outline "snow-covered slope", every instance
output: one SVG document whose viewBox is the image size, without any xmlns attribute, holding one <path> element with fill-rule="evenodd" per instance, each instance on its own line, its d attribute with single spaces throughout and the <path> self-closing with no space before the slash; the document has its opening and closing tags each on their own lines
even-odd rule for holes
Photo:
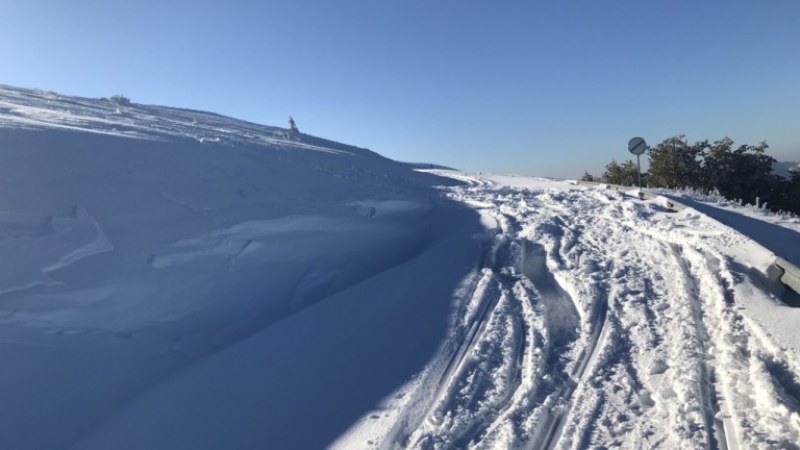
<svg viewBox="0 0 800 450">
<path fill-rule="evenodd" d="M 691 206 L 678 214 L 667 211 L 665 198 L 644 202 L 633 196 L 556 180 L 478 175 L 446 170 L 417 171 L 367 150 L 202 112 L 81 98 L 0 86 L 0 353 L 4 371 L 0 381 L 0 448 L 26 449 L 413 448 L 796 448 L 800 438 L 800 310 L 786 306 L 800 299 L 766 274 L 776 252 L 800 263 L 800 220 L 678 193 L 667 193 Z"/>
<path fill-rule="evenodd" d="M 366 150 L 202 112 L 133 104 L 120 107 L 107 100 L 79 98 L 0 86 L 0 358 L 5 369 L 0 381 L 0 448 L 62 448 L 77 441 L 142 394 L 215 360 L 212 355 L 266 331 L 267 341 L 224 369 L 231 376 L 215 390 L 219 401 L 204 414 L 224 414 L 251 432 L 227 428 L 245 441 L 308 447 L 325 445 L 389 391 L 418 372 L 440 343 L 450 313 L 451 293 L 470 268 L 479 248 L 471 236 L 479 229 L 478 215 L 433 191 L 444 179 L 420 173 Z M 220 425 L 187 403 L 181 415 L 168 418 L 175 433 L 194 434 L 200 439 Z M 437 277 L 434 284 L 404 273 L 408 266 Z M 299 422 L 306 422 L 315 432 L 299 434 Z M 267 421 L 254 436 L 253 420 Z M 135 432 L 142 439 L 164 437 Z M 234 411 L 222 410 L 229 400 Z"/>
</svg>

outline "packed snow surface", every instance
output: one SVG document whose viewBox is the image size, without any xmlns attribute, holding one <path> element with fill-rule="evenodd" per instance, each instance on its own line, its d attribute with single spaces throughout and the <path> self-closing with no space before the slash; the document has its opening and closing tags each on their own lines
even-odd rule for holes
<svg viewBox="0 0 800 450">
<path fill-rule="evenodd" d="M 202 112 L 67 96 L 0 85 L 0 355 L 5 373 L 0 379 L 0 448 L 26 449 L 413 448 L 711 448 L 800 448 L 800 313 L 798 296 L 776 281 L 772 264 L 776 254 L 800 263 L 800 220 L 676 191 L 663 194 L 690 206 L 677 214 L 666 208 L 666 196 L 643 202 L 634 196 L 560 180 L 413 169 L 364 149 Z"/>
</svg>

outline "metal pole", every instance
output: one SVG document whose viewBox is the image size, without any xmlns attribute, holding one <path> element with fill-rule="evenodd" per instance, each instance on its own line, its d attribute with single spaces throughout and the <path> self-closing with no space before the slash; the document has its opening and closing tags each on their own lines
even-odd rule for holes
<svg viewBox="0 0 800 450">
<path fill-rule="evenodd" d="M 637 173 L 638 185 L 640 190 L 642 189 L 641 176 L 640 160 L 640 156 L 641 155 L 637 154 Z"/>
</svg>

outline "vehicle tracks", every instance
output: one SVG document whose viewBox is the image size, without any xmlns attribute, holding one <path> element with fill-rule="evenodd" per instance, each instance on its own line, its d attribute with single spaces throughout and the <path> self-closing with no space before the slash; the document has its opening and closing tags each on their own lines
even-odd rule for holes
<svg viewBox="0 0 800 450">
<path fill-rule="evenodd" d="M 657 208 L 598 191 L 530 191 L 497 187 L 472 179 L 471 186 L 452 190 L 451 197 L 475 207 L 497 224 L 472 290 L 453 329 L 452 340 L 438 360 L 440 369 L 427 372 L 425 401 L 415 402 L 390 447 L 560 449 L 623 445 L 635 448 L 706 448 L 732 450 L 758 444 L 771 448 L 788 443 L 790 438 L 769 441 L 767 423 L 777 420 L 765 412 L 739 413 L 743 406 L 765 403 L 750 387 L 742 391 L 741 383 L 757 383 L 778 393 L 800 429 L 800 380 L 791 372 L 799 367 L 737 312 L 734 284 L 740 283 L 712 244 L 732 242 L 723 232 L 692 214 L 668 215 Z M 752 432 L 756 437 L 742 441 L 742 436 Z"/>
</svg>

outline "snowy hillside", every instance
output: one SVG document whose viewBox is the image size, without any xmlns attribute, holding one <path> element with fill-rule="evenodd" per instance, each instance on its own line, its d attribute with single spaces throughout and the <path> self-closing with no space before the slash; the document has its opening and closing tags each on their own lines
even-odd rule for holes
<svg viewBox="0 0 800 450">
<path fill-rule="evenodd" d="M 776 253 L 800 263 L 800 220 L 668 192 L 691 207 L 678 213 L 668 212 L 664 196 L 652 201 L 563 181 L 415 169 L 364 149 L 203 112 L 92 99 L 0 86 L 0 356 L 5 372 L 0 379 L 0 449 L 423 448 L 796 448 L 800 438 L 800 318 L 800 297 L 767 275 Z"/>
<path fill-rule="evenodd" d="M 479 250 L 471 235 L 479 230 L 477 215 L 439 195 L 430 187 L 443 179 L 420 173 L 366 150 L 201 112 L 141 105 L 117 106 L 106 100 L 84 99 L 2 86 L 0 96 L 0 356 L 6 369 L 0 385 L 0 448 L 62 448 L 87 436 L 117 412 L 136 405 L 134 400 L 221 351 L 258 334 L 269 343 L 227 368 L 229 378 L 216 392 L 236 409 L 223 414 L 246 428 L 224 427 L 242 440 L 275 443 L 297 439 L 316 448 L 330 441 L 389 391 L 418 372 L 437 347 L 445 331 L 453 289 L 467 273 Z M 194 407 L 164 423 L 176 432 L 190 433 L 215 448 L 234 438 L 221 432 L 214 441 L 203 434 L 224 426 L 216 416 L 227 409 L 220 403 L 197 416 Z M 417 272 L 436 273 L 436 284 L 402 274 L 411 259 Z M 298 435 L 295 424 L 302 420 L 315 425 L 313 435 Z M 252 419 L 274 424 L 270 427 L 259 426 L 255 437 Z M 140 440 L 162 437 L 137 431 Z M 235 396 L 235 389 L 245 390 L 247 402 Z M 185 448 L 198 448 L 184 435 Z"/>
</svg>

